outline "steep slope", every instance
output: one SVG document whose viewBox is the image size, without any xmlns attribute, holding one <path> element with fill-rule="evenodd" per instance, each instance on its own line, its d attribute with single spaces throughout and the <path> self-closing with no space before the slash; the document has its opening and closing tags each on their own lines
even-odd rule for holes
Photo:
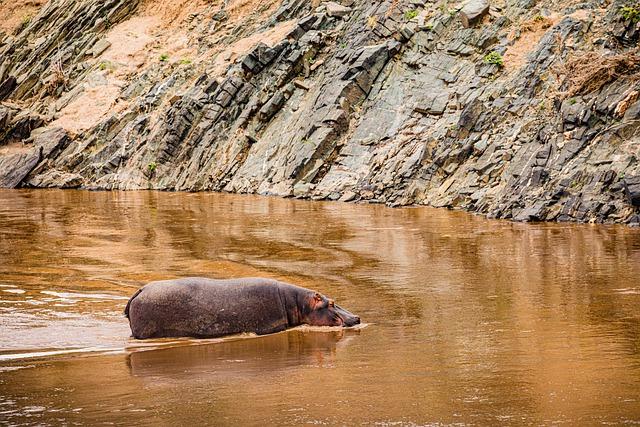
<svg viewBox="0 0 640 427">
<path fill-rule="evenodd" d="M 396 205 L 421 204 L 462 209 L 510 219 L 639 223 L 640 189 L 640 84 L 640 52 L 637 47 L 640 16 L 638 7 L 618 1 L 563 2 L 552 0 L 469 1 L 459 2 L 411 0 L 320 2 L 297 0 L 271 1 L 243 0 L 153 3 L 132 1 L 52 0 L 15 34 L 3 37 L 0 47 L 0 126 L 0 183 L 7 186 L 119 189 L 211 190 L 350 201 L 369 201 Z"/>
</svg>

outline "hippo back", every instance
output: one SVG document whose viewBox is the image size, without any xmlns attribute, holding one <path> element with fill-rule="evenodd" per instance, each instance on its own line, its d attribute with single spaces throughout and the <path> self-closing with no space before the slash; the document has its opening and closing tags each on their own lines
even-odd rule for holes
<svg viewBox="0 0 640 427">
<path fill-rule="evenodd" d="M 285 329 L 289 326 L 285 306 L 279 288 L 282 284 L 274 280 L 254 278 L 233 280 L 217 280 L 201 278 L 187 278 L 182 279 L 151 282 L 135 294 L 129 302 L 126 312 L 129 319 L 134 338 L 182 337 L 186 336 L 200 338 L 213 337 L 244 332 L 251 332 L 262 334 L 277 332 Z"/>
</svg>

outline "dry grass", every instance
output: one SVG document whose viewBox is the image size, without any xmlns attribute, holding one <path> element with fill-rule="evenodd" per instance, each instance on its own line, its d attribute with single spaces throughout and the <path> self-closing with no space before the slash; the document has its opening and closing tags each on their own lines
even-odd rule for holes
<svg viewBox="0 0 640 427">
<path fill-rule="evenodd" d="M 392 0 L 392 3 L 388 9 L 385 15 L 385 18 L 387 18 L 391 16 L 396 8 L 399 2 L 399 0 Z"/>
<path fill-rule="evenodd" d="M 632 79 L 640 78 L 640 47 L 627 52 L 615 55 L 604 55 L 598 52 L 588 52 L 575 56 L 559 67 L 559 74 L 564 76 L 563 86 L 567 87 L 561 95 L 570 96 L 588 93 L 599 90 L 608 83 L 614 80 L 625 76 Z"/>
<path fill-rule="evenodd" d="M 59 51 L 52 61 L 50 67 L 52 73 L 45 86 L 45 92 L 49 95 L 55 96 L 58 88 L 62 87 L 67 90 L 68 79 L 64 71 L 62 62 L 60 56 Z"/>
</svg>

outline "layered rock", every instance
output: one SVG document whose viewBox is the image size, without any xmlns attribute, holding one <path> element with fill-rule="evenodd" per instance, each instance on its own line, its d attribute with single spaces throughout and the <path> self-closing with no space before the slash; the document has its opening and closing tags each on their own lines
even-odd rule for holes
<svg viewBox="0 0 640 427">
<path fill-rule="evenodd" d="M 38 157 L 19 158 L 0 152 L 1 165 L 22 165 L 3 182 L 21 186 L 108 189 L 208 190 L 257 193 L 306 198 L 385 203 L 392 206 L 418 204 L 463 209 L 495 217 L 527 221 L 542 220 L 638 223 L 639 125 L 637 26 L 620 14 L 621 2 L 613 2 L 605 11 L 594 1 L 567 7 L 564 2 L 495 1 L 486 2 L 372 1 L 315 2 L 286 0 L 271 9 L 257 10 L 240 19 L 230 17 L 232 2 L 206 5 L 189 15 L 187 24 L 199 61 L 162 59 L 146 64 L 128 76 L 117 97 L 118 105 L 86 130 L 65 133 L 64 142 Z M 78 88 L 101 75 L 102 57 L 113 48 L 104 39 L 112 25 L 135 16 L 136 2 L 66 1 L 50 1 L 20 34 L 3 38 L 0 52 L 0 92 L 12 102 L 0 106 L 0 137 L 6 144 L 39 144 L 33 135 L 48 135 L 61 105 L 67 105 L 82 92 Z M 581 68 L 578 59 L 588 52 L 594 66 Z M 64 76 L 48 75 L 51 65 L 61 64 Z M 232 46 L 247 46 L 243 54 L 233 59 Z"/>
</svg>

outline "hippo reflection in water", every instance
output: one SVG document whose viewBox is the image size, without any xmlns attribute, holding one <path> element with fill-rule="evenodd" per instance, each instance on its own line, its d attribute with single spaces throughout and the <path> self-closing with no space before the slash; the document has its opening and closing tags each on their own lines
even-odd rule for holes
<svg viewBox="0 0 640 427">
<path fill-rule="evenodd" d="M 271 279 L 249 278 L 226 280 L 217 280 L 201 278 L 180 279 L 152 282 L 139 289 L 128 302 L 124 312 L 130 323 L 133 337 L 138 339 L 172 337 L 209 338 L 232 334 L 251 332 L 261 335 L 277 332 L 303 324 L 315 326 L 353 326 L 360 323 L 360 318 L 335 304 L 332 300 L 317 292 Z"/>
<path fill-rule="evenodd" d="M 142 378 L 150 378 L 154 383 L 163 378 L 219 382 L 223 378 L 231 379 L 256 377 L 264 380 L 266 376 L 277 381 L 282 375 L 281 370 L 286 369 L 313 366 L 330 366 L 335 362 L 338 351 L 348 346 L 359 333 L 360 329 L 332 329 L 324 333 L 311 333 L 307 331 L 295 329 L 283 334 L 272 334 L 263 336 L 259 339 L 247 339 L 231 337 L 214 340 L 211 344 L 193 345 L 180 342 L 166 342 L 164 347 L 137 347 L 134 342 L 128 349 L 126 359 L 130 375 Z"/>
</svg>

